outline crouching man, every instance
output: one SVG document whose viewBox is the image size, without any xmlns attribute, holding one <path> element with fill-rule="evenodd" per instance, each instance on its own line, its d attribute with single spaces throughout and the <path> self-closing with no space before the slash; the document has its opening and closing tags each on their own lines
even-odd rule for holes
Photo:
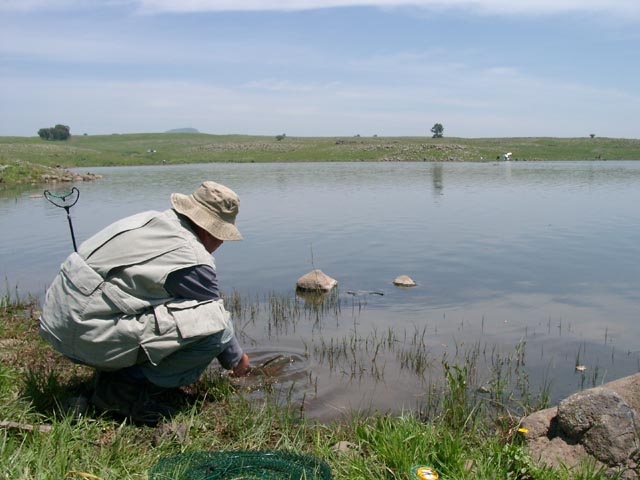
<svg viewBox="0 0 640 480">
<path fill-rule="evenodd" d="M 172 409 L 153 400 L 154 393 L 195 382 L 214 358 L 234 375 L 244 377 L 250 370 L 249 359 L 237 341 L 230 316 L 219 295 L 214 259 L 211 255 L 223 242 L 243 239 L 234 222 L 239 210 L 239 198 L 230 188 L 207 180 L 191 195 L 171 194 L 171 209 L 162 212 L 148 211 L 115 222 L 81 244 L 63 263 L 60 271 L 47 291 L 40 322 L 40 335 L 58 351 L 73 361 L 97 369 L 91 401 L 98 410 L 113 412 L 137 422 L 152 425 L 174 413 Z"/>
</svg>

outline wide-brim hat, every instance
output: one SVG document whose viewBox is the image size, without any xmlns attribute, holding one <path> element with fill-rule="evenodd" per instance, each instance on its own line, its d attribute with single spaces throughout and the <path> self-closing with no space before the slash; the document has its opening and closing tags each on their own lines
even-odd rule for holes
<svg viewBox="0 0 640 480">
<path fill-rule="evenodd" d="M 210 181 L 206 181 L 190 195 L 175 193 L 171 194 L 171 203 L 174 210 L 187 217 L 194 223 L 218 239 L 225 241 L 242 240 L 242 236 L 235 225 L 235 220 L 239 210 L 239 197 L 233 190 L 223 185 Z"/>
</svg>

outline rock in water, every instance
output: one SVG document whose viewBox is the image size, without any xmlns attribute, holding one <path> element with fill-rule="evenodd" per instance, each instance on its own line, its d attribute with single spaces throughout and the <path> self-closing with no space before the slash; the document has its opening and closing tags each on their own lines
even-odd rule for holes
<svg viewBox="0 0 640 480">
<path fill-rule="evenodd" d="M 315 269 L 299 278 L 296 285 L 298 289 L 308 291 L 328 291 L 334 288 L 339 283 L 334 279 L 325 274 L 320 269 Z"/>
<path fill-rule="evenodd" d="M 408 276 L 406 275 L 403 275 L 399 276 L 393 281 L 394 285 L 398 286 L 407 287 L 411 287 L 416 286 L 416 285 L 415 281 Z"/>
</svg>

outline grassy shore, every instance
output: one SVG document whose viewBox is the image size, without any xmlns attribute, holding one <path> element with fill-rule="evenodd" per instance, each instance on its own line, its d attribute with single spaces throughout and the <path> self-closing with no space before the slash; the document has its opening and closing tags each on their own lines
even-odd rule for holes
<svg viewBox="0 0 640 480">
<path fill-rule="evenodd" d="M 221 135 L 174 133 L 153 134 L 76 135 L 65 141 L 46 141 L 36 137 L 0 137 L 0 165 L 7 166 L 0 173 L 6 183 L 11 181 L 10 170 L 29 165 L 44 167 L 76 167 L 224 162 L 407 161 L 492 161 L 510 151 L 514 160 L 526 161 L 545 160 L 640 160 L 640 140 L 611 138 L 487 138 L 471 139 L 465 138 L 393 137 L 287 137 L 278 141 L 275 136 Z"/>
<path fill-rule="evenodd" d="M 519 418 L 508 410 L 479 400 L 467 382 L 470 365 L 443 363 L 444 388 L 432 391 L 429 412 L 377 413 L 366 416 L 353 415 L 331 423 L 309 421 L 299 406 L 277 406 L 266 393 L 261 401 L 248 401 L 225 376 L 207 376 L 183 391 L 182 411 L 173 421 L 154 428 L 140 427 L 101 416 L 77 400 L 88 393 L 92 372 L 87 368 L 73 365 L 52 350 L 37 335 L 37 303 L 6 294 L 0 302 L 0 479 L 146 479 L 150 469 L 162 458 L 187 452 L 249 450 L 282 450 L 313 455 L 327 463 L 335 479 L 409 479 L 412 465 L 426 465 L 436 469 L 443 480 L 490 479 L 572 479 L 595 480 L 611 478 L 586 463 L 575 469 L 543 467 L 535 464 L 523 448 L 523 433 L 517 430 Z"/>
</svg>

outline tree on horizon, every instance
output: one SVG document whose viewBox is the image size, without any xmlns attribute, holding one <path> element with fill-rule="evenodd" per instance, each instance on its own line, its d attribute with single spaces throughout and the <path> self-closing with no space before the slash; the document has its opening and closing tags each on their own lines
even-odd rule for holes
<svg viewBox="0 0 640 480">
<path fill-rule="evenodd" d="M 43 128 L 39 129 L 38 134 L 39 137 L 45 140 L 66 140 L 71 137 L 70 131 L 70 127 L 62 124 L 58 124 L 51 128 Z"/>
</svg>

